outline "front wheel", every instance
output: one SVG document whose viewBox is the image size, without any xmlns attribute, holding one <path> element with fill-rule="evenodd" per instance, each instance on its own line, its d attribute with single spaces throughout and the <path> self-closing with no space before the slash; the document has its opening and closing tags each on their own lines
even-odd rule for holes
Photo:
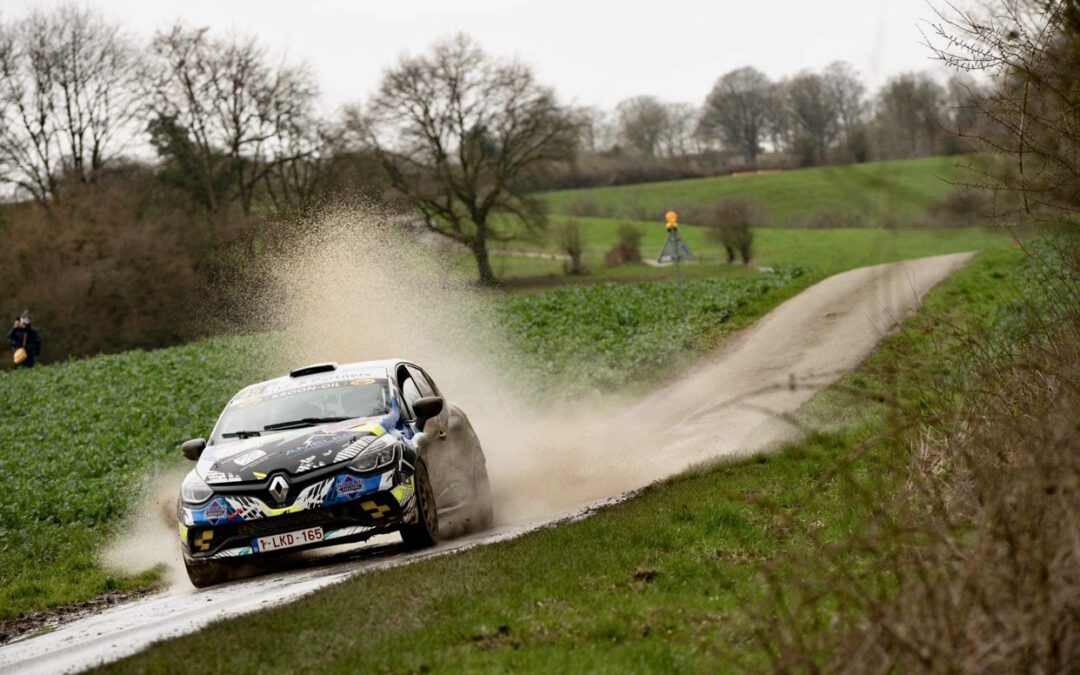
<svg viewBox="0 0 1080 675">
<path fill-rule="evenodd" d="M 231 569 L 227 564 L 216 561 L 210 561 L 198 563 L 190 563 L 185 560 L 185 565 L 188 576 L 192 584 L 197 588 L 204 588 L 219 584 L 229 580 Z"/>
<path fill-rule="evenodd" d="M 424 548 L 436 545 L 439 540 L 439 527 L 437 509 L 433 490 L 431 484 L 426 463 L 422 458 L 418 458 L 414 478 L 414 494 L 416 514 L 416 523 L 404 525 L 400 531 L 402 539 L 408 548 Z"/>
</svg>

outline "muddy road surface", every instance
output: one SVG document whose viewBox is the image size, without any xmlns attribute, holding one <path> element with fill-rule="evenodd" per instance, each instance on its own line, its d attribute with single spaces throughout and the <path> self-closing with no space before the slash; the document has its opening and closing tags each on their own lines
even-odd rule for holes
<svg viewBox="0 0 1080 675">
<path fill-rule="evenodd" d="M 589 434 L 605 435 L 604 447 L 618 447 L 619 461 L 578 461 L 577 478 L 587 488 L 567 495 L 562 503 L 548 498 L 525 505 L 512 503 L 502 510 L 502 523 L 488 532 L 444 543 L 433 549 L 416 552 L 403 551 L 395 536 L 296 560 L 296 567 L 278 570 L 253 578 L 199 591 L 182 585 L 18 639 L 0 648 L 0 671 L 47 673 L 76 671 L 133 654 L 153 642 L 193 632 L 213 621 L 285 603 L 349 577 L 517 537 L 533 529 L 587 516 L 591 510 L 625 497 L 631 491 L 700 462 L 756 452 L 798 433 L 785 419 L 820 390 L 860 364 L 884 336 L 916 309 L 927 291 L 969 260 L 972 254 L 956 254 L 857 269 L 828 278 L 786 302 L 678 378 L 641 400 L 624 402 L 597 418 L 577 443 L 588 446 Z M 493 472 L 493 479 L 512 480 L 513 474 L 528 476 L 528 461 L 513 471 Z M 644 427 L 656 430 L 646 437 Z"/>
</svg>

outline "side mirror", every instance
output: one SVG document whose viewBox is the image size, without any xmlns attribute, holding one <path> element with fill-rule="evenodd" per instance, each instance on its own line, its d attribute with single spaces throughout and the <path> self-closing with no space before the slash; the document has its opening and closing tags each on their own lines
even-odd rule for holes
<svg viewBox="0 0 1080 675">
<path fill-rule="evenodd" d="M 420 398 L 415 401 L 412 406 L 416 417 L 416 426 L 419 431 L 423 431 L 427 421 L 437 416 L 442 412 L 444 405 L 444 401 L 442 397 L 434 396 Z"/>
<path fill-rule="evenodd" d="M 184 457 L 193 461 L 197 461 L 206 446 L 206 441 L 201 438 L 190 440 L 182 444 L 180 448 Z"/>
</svg>

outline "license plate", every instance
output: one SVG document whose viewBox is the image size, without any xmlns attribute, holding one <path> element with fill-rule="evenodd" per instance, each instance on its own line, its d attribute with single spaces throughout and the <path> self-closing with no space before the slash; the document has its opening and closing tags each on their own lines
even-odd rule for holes
<svg viewBox="0 0 1080 675">
<path fill-rule="evenodd" d="M 313 527 L 307 529 L 263 537 L 256 538 L 253 542 L 253 548 L 257 551 L 262 552 L 296 547 L 323 541 L 323 527 Z"/>
</svg>

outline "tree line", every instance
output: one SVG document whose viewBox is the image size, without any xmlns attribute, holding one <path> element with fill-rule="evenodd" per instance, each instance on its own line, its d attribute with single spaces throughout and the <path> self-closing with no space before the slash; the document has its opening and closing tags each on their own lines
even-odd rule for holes
<svg viewBox="0 0 1080 675">
<path fill-rule="evenodd" d="M 255 40 L 176 22 L 143 39 L 82 5 L 66 4 L 0 22 L 0 186 L 6 186 L 0 227 L 10 244 L 0 256 L 0 282 L 14 290 L 8 302 L 33 305 L 60 330 L 45 357 L 168 344 L 220 326 L 190 328 L 176 316 L 228 316 L 240 306 L 230 297 L 262 251 L 287 243 L 298 219 L 315 217 L 323 207 L 354 198 L 374 199 L 415 219 L 473 254 L 481 284 L 496 282 L 488 254 L 490 244 L 542 230 L 546 217 L 536 193 L 544 189 L 719 173 L 745 166 L 795 166 L 959 151 L 946 129 L 977 123 L 966 116 L 971 98 L 982 95 L 973 81 L 954 79 L 943 85 L 922 72 L 897 76 L 871 98 L 854 69 L 841 63 L 774 82 L 750 66 L 724 74 L 701 104 L 669 103 L 645 95 L 626 100 L 610 112 L 567 105 L 526 63 L 490 55 L 465 34 L 442 40 L 423 54 L 401 56 L 385 70 L 380 87 L 365 101 L 328 114 L 312 71 Z"/>
<path fill-rule="evenodd" d="M 980 118 L 977 103 L 987 95 L 986 86 L 965 74 L 955 74 L 944 84 L 927 72 L 907 72 L 892 77 L 872 96 L 853 65 L 839 60 L 817 72 L 806 70 L 774 82 L 753 66 L 738 68 L 720 76 L 701 104 L 665 102 L 654 96 L 636 96 L 620 102 L 613 111 L 584 108 L 584 146 L 595 154 L 683 160 L 718 155 L 756 165 L 765 154 L 772 155 L 774 165 L 805 166 L 953 153 L 965 150 L 957 137 L 976 133 Z"/>
</svg>

